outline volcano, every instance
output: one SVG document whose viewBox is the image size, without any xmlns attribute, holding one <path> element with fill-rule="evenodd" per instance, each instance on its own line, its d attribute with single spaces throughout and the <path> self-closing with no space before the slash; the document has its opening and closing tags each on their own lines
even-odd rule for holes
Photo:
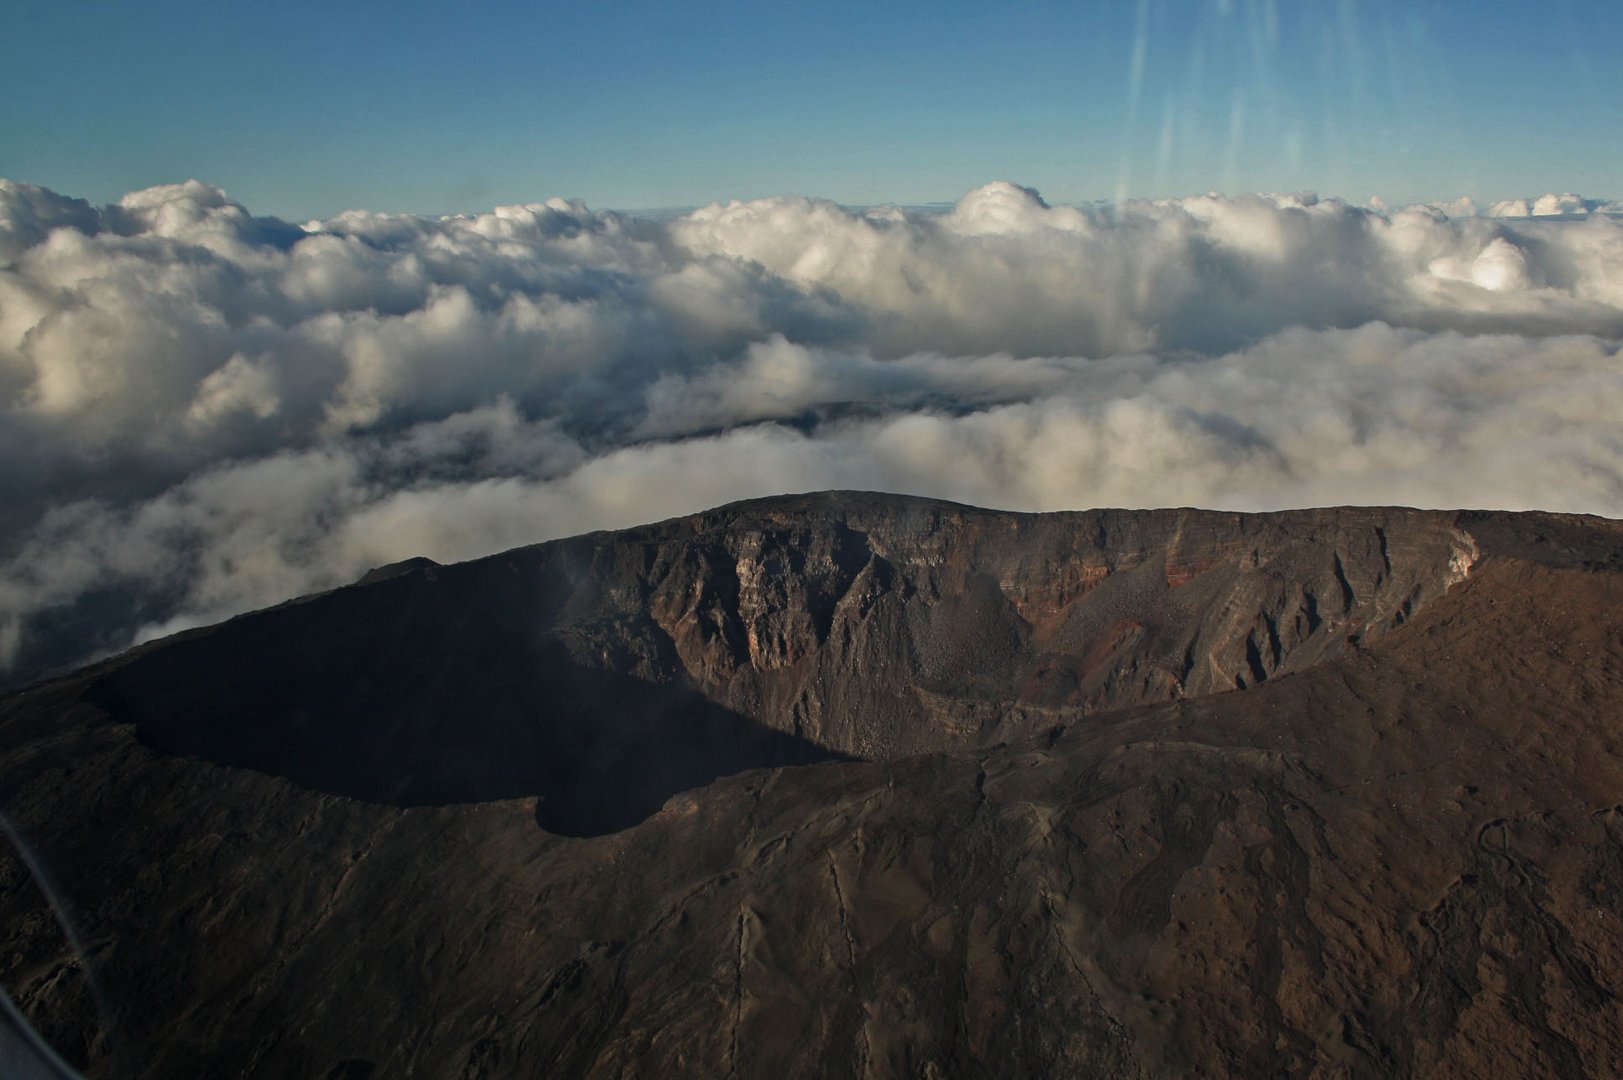
<svg viewBox="0 0 1623 1080">
<path fill-rule="evenodd" d="M 1015 514 L 892 495 L 837 492 L 753 501 L 623 532 L 589 534 L 446 567 L 421 559 L 377 569 L 355 584 L 156 642 L 0 699 L 0 800 L 10 841 L 0 858 L 0 981 L 36 1029 L 88 1076 L 450 1077 L 1616 1076 L 1623 1060 L 1623 522 L 1543 513 L 1347 508 L 1251 514 L 1172 510 Z"/>
</svg>

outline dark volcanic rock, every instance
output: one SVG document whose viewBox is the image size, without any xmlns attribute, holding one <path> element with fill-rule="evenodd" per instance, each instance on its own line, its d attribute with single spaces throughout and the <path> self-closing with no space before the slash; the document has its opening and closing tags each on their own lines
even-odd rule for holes
<svg viewBox="0 0 1623 1080">
<path fill-rule="evenodd" d="M 1623 625 L 1623 530 L 1612 521 L 1558 516 L 1350 509 L 1251 516 L 1180 511 L 1013 515 L 888 496 L 832 494 L 753 502 L 623 533 L 585 536 L 457 566 L 397 564 L 354 586 L 174 638 L 0 701 L 0 808 L 45 861 L 86 957 L 76 959 L 15 859 L 0 864 L 0 977 L 36 1023 L 101 1075 L 507 1076 L 1615 1075 L 1623 1071 Z"/>
</svg>

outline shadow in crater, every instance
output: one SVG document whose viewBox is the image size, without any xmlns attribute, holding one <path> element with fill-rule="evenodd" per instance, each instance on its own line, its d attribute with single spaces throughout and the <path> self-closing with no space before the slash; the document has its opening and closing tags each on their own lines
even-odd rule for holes
<svg viewBox="0 0 1623 1080">
<path fill-rule="evenodd" d="M 576 663 L 562 645 L 533 631 L 537 612 L 502 603 L 447 609 L 445 592 L 428 582 L 389 583 L 384 589 L 354 589 L 250 616 L 158 645 L 99 678 L 86 695 L 121 721 L 136 723 L 139 740 L 155 750 L 282 776 L 308 789 L 404 807 L 539 796 L 536 822 L 552 833 L 587 837 L 618 831 L 644 820 L 672 795 L 747 769 L 850 759 L 803 739 L 762 726 L 686 688 L 660 685 Z"/>
</svg>

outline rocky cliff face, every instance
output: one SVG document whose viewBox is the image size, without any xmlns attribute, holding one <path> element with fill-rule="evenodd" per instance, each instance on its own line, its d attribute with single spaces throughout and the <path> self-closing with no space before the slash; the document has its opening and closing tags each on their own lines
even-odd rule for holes
<svg viewBox="0 0 1623 1080">
<path fill-rule="evenodd" d="M 1185 510 L 1018 515 L 886 497 L 836 494 L 728 508 L 615 537 L 590 537 L 525 554 L 572 582 L 572 592 L 550 627 L 582 663 L 615 668 L 658 683 L 683 683 L 767 726 L 869 759 L 986 744 L 1033 733 L 1051 723 L 1055 710 L 1094 712 L 1251 686 L 1345 653 L 1350 644 L 1379 638 L 1464 577 L 1479 554 L 1471 537 L 1444 515 L 1392 510 L 1308 511 L 1260 518 Z"/>
<path fill-rule="evenodd" d="M 0 858 L 0 978 L 39 1026 L 98 1075 L 796 1076 L 1613 1075 L 1623 1071 L 1623 729 L 1623 528 L 1591 518 L 1364 509 L 1251 516 L 1175 511 L 1020 516 L 892 497 L 836 494 L 751 503 L 622 533 L 577 538 L 449 568 L 417 563 L 377 571 L 364 583 L 172 639 L 0 701 L 0 808 L 43 865 L 78 939 L 68 944 L 15 852 Z"/>
</svg>

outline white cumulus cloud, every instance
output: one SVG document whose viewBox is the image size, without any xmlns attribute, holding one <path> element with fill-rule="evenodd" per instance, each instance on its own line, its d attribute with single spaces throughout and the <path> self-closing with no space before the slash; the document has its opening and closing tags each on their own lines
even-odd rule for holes
<svg viewBox="0 0 1623 1080">
<path fill-rule="evenodd" d="M 447 561 L 593 528 L 626 525 L 747 496 L 832 487 L 881 488 L 1021 509 L 1180 504 L 1252 509 L 1347 502 L 1526 507 L 1623 514 L 1623 364 L 1623 225 L 1604 204 L 1559 194 L 1478 212 L 1470 201 L 1381 211 L 1308 195 L 1192 198 L 1058 207 L 1016 183 L 988 183 L 941 212 L 890 207 L 855 210 L 796 196 L 714 205 L 656 223 L 559 199 L 445 219 L 352 212 L 301 226 L 259 216 L 198 181 L 138 191 L 103 209 L 28 184 L 0 181 L 0 665 L 19 675 L 351 579 L 376 564 L 419 554 Z"/>
</svg>

